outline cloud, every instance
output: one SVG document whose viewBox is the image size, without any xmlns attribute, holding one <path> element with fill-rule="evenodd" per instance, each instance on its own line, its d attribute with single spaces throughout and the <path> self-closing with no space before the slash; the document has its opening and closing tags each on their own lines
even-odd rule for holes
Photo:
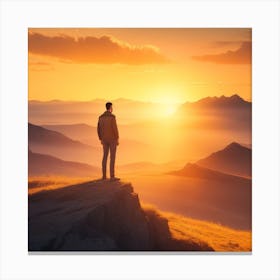
<svg viewBox="0 0 280 280">
<path fill-rule="evenodd" d="M 143 64 L 166 63 L 169 61 L 154 47 L 152 46 L 132 46 L 127 43 L 115 40 L 109 36 L 103 36 L 99 38 L 91 36 L 74 38 L 70 36 L 62 35 L 51 37 L 40 34 L 39 33 L 29 32 L 28 37 L 28 46 L 29 52 L 35 54 L 55 57 L 65 62 L 80 63 L 111 64 L 115 63 L 137 65 Z"/>
<path fill-rule="evenodd" d="M 251 42 L 242 42 L 241 46 L 237 49 L 233 51 L 231 50 L 228 51 L 223 53 L 217 54 L 213 54 L 198 56 L 193 56 L 192 58 L 199 61 L 211 62 L 219 64 L 251 64 L 252 54 L 252 46 Z"/>
<path fill-rule="evenodd" d="M 243 43 L 242 41 L 215 41 L 211 43 L 210 46 L 211 47 L 216 47 L 214 48 L 221 47 L 227 47 L 231 46 L 230 47 L 234 46 L 234 47 L 239 45 Z"/>
<path fill-rule="evenodd" d="M 54 70 L 54 68 L 52 64 L 44 62 L 29 62 L 29 67 L 30 67 L 29 69 L 33 71 L 47 71 Z"/>
</svg>

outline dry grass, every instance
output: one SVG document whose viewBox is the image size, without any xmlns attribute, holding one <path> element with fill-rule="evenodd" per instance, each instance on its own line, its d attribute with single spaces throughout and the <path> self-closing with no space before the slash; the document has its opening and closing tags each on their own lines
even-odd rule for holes
<svg viewBox="0 0 280 280">
<path fill-rule="evenodd" d="M 191 240 L 197 242 L 204 242 L 211 246 L 215 251 L 224 252 L 251 252 L 252 248 L 252 240 L 251 242 L 252 235 L 251 231 L 245 231 L 237 230 L 215 223 L 193 219 L 180 215 L 168 212 L 163 212 L 153 208 L 153 206 L 145 204 L 141 206 L 145 209 L 149 210 L 153 209 L 158 212 L 158 214 L 162 216 L 168 220 L 168 224 L 172 235 L 175 239 L 182 240 Z"/>
<path fill-rule="evenodd" d="M 33 194 L 43 190 L 50 190 L 64 187 L 69 185 L 76 184 L 87 181 L 94 179 L 91 177 L 87 178 L 83 177 L 82 178 L 76 177 L 78 178 L 72 178 L 60 176 L 34 176 L 28 178 L 28 194 Z"/>
</svg>

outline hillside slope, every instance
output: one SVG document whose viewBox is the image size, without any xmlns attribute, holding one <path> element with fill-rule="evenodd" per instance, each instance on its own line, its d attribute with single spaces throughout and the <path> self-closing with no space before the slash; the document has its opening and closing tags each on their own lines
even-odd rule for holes
<svg viewBox="0 0 280 280">
<path fill-rule="evenodd" d="M 53 156 L 37 153 L 33 153 L 30 149 L 28 152 L 28 172 L 29 176 L 54 176 L 83 177 L 96 176 L 100 174 L 101 171 L 96 167 L 83 163 L 71 161 L 65 161 Z"/>
<path fill-rule="evenodd" d="M 39 144 L 42 145 L 53 145 L 63 147 L 80 148 L 91 148 L 91 147 L 80 142 L 72 139 L 66 136 L 59 132 L 44 128 L 41 126 L 36 125 L 29 123 L 28 124 L 28 137 L 29 143 Z"/>
<path fill-rule="evenodd" d="M 245 178 L 229 174 L 228 174 L 215 170 L 199 166 L 198 164 L 187 163 L 184 167 L 183 169 L 175 171 L 169 172 L 169 174 L 174 174 L 172 175 L 191 177 L 205 179 L 217 181 L 231 182 L 244 183 L 248 182 L 250 180 Z"/>
<path fill-rule="evenodd" d="M 100 155 L 101 150 L 96 148 L 89 145 L 83 144 L 82 142 L 74 140 L 66 136 L 59 132 L 50 130 L 34 124 L 28 123 L 28 145 L 31 150 L 36 153 L 45 154 L 51 155 L 68 161 L 74 161 L 83 162 L 89 164 L 93 164 Z"/>
<path fill-rule="evenodd" d="M 209 244 L 215 251 L 222 252 L 251 252 L 252 248 L 252 232 L 248 230 L 238 230 L 223 226 L 219 224 L 195 219 L 172 213 L 162 212 L 158 214 L 161 215 L 168 220 L 169 227 L 172 235 L 175 239 L 184 240 L 192 240 L 197 243 L 197 240 L 201 240 Z"/>
</svg>

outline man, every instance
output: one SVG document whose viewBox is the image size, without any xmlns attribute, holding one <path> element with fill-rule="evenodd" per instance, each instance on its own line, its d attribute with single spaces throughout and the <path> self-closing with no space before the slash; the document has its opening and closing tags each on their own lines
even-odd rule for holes
<svg viewBox="0 0 280 280">
<path fill-rule="evenodd" d="M 105 106 L 106 106 L 106 110 L 99 118 L 97 128 L 98 136 L 103 146 L 102 175 L 103 173 L 102 179 L 105 180 L 106 178 L 106 173 L 107 161 L 109 150 L 110 152 L 110 178 L 112 181 L 121 180 L 115 176 L 115 163 L 116 149 L 119 142 L 119 135 L 115 115 L 112 114 L 113 108 L 111 102 L 107 102 Z"/>
</svg>

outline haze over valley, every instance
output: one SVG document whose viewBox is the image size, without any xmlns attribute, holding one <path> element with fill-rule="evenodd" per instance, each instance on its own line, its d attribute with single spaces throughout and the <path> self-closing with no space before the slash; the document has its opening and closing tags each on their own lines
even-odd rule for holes
<svg viewBox="0 0 280 280">
<path fill-rule="evenodd" d="M 160 209 L 207 221 L 216 222 L 238 229 L 251 229 L 251 151 L 250 147 L 251 143 L 251 103 L 244 100 L 236 95 L 229 97 L 220 97 L 206 98 L 193 103 L 187 103 L 180 105 L 174 113 L 164 117 L 146 120 L 146 103 L 136 106 L 137 118 L 130 119 L 130 113 L 121 113 L 128 118 L 123 123 L 118 118 L 119 102 L 124 103 L 124 99 L 117 101 L 114 107 L 119 126 L 120 144 L 117 151 L 116 172 L 120 177 L 133 183 L 143 202 L 155 205 Z M 62 112 L 79 107 L 62 101 L 40 102 L 41 110 L 49 120 L 44 124 L 35 124 L 35 113 L 38 108 L 34 109 L 34 102 L 29 103 L 29 177 L 59 176 L 73 178 L 101 178 L 102 147 L 98 138 L 96 128 L 93 124 L 97 117 L 103 110 L 96 112 L 94 102 L 84 103 L 83 111 L 85 107 L 92 108 L 92 123 L 82 123 L 78 121 L 79 110 L 75 109 L 77 124 L 61 123 L 51 124 L 55 109 Z M 242 116 L 242 126 L 238 124 Z M 135 102 L 129 101 L 132 107 Z M 32 187 L 32 192 L 37 190 Z"/>
</svg>

